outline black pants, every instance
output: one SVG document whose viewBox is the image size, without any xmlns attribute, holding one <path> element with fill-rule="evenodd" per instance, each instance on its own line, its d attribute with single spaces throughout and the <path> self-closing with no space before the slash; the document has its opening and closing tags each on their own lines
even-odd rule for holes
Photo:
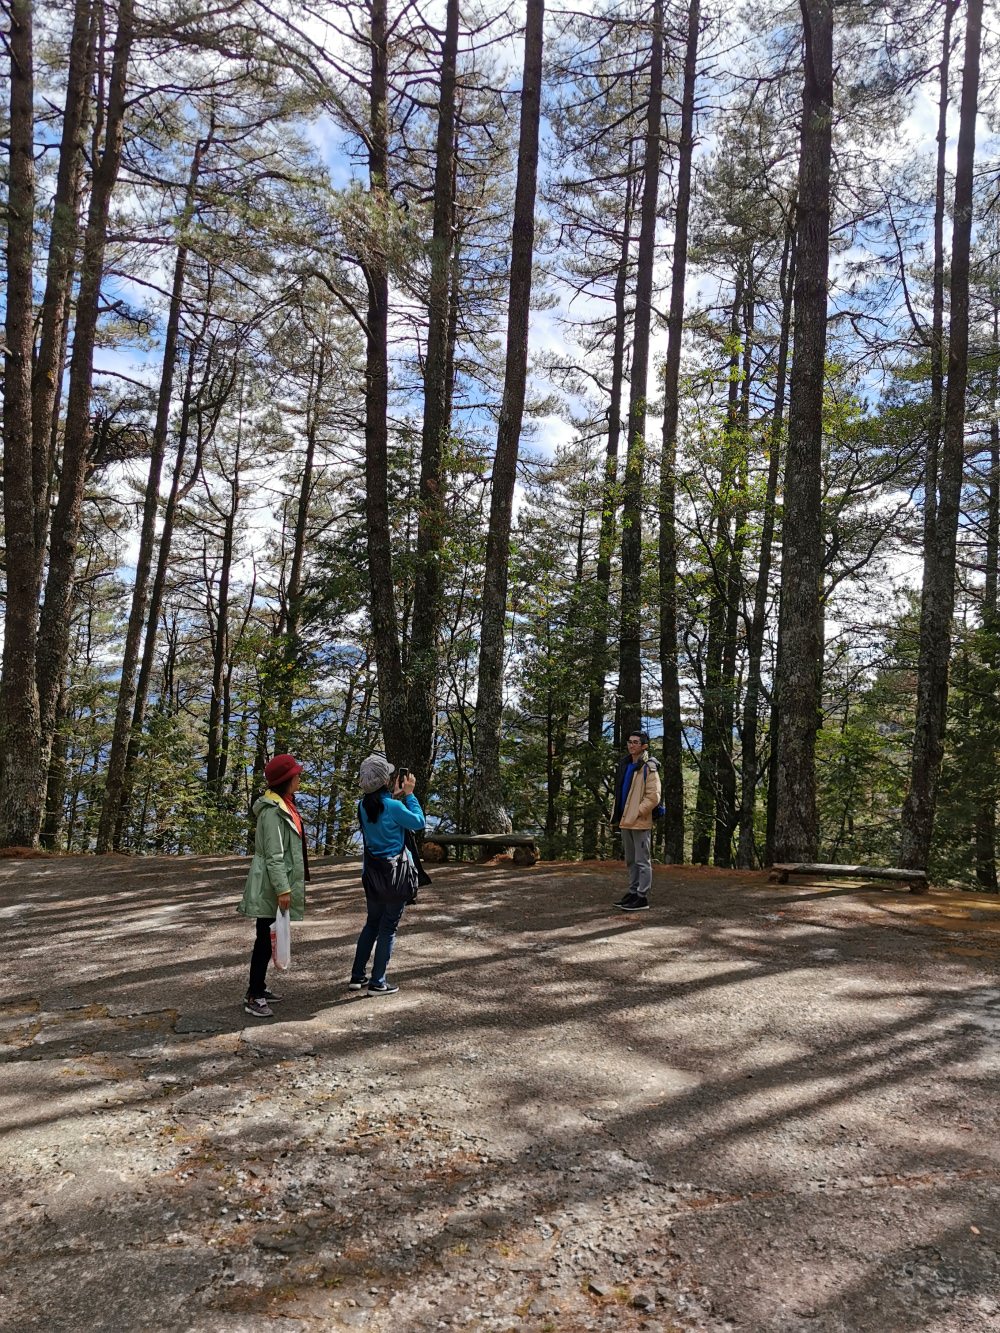
<svg viewBox="0 0 1000 1333">
<path fill-rule="evenodd" d="M 276 918 L 256 918 L 256 937 L 251 957 L 248 990 L 248 996 L 252 999 L 263 998 L 266 987 L 266 976 L 268 965 L 271 959 L 271 948 L 270 929 Z"/>
</svg>

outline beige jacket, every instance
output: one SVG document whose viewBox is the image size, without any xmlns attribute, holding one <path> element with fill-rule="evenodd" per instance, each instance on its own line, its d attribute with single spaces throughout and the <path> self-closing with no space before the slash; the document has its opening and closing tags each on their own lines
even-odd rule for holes
<svg viewBox="0 0 1000 1333">
<path fill-rule="evenodd" d="M 620 823 L 620 828 L 635 830 L 651 829 L 653 822 L 652 815 L 661 798 L 661 784 L 656 760 L 644 757 L 643 766 L 636 770 L 627 795 Z"/>
</svg>

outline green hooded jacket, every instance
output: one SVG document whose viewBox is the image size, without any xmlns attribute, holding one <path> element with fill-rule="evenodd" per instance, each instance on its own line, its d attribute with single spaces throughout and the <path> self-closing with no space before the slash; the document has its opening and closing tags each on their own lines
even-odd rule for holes
<svg viewBox="0 0 1000 1333">
<path fill-rule="evenodd" d="M 277 898 L 280 893 L 291 892 L 290 916 L 292 920 L 302 920 L 304 916 L 305 896 L 305 878 L 302 842 L 285 802 L 273 792 L 269 791 L 256 800 L 252 808 L 256 821 L 254 853 L 238 912 L 248 917 L 274 918 L 277 913 Z"/>
</svg>

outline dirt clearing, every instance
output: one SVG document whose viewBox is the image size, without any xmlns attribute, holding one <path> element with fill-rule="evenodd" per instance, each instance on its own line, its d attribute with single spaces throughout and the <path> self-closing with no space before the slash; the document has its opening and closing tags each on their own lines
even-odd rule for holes
<svg viewBox="0 0 1000 1333">
<path fill-rule="evenodd" d="M 7 1184 L 0 1233 L 0 1325 L 6 1330 L 373 1330 L 818 1330 L 969 1333 L 1000 1329 L 1000 1147 L 995 1130 L 1000 1052 L 1000 905 L 985 897 L 805 883 L 771 887 L 763 874 L 657 868 L 651 911 L 627 916 L 610 908 L 625 886 L 620 864 L 442 865 L 404 920 L 390 972 L 400 994 L 372 999 L 345 988 L 362 906 L 357 863 L 318 863 L 290 974 L 270 982 L 285 995 L 271 1023 L 242 1013 L 252 927 L 234 913 L 247 863 L 239 858 L 2 860 L 0 902 L 11 962 L 0 1010 L 0 1119 Z"/>
</svg>

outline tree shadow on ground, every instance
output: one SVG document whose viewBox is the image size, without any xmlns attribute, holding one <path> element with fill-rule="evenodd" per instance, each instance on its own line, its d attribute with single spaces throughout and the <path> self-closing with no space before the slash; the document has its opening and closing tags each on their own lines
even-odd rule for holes
<svg viewBox="0 0 1000 1333">
<path fill-rule="evenodd" d="M 966 1300 L 992 1293 L 996 1249 L 959 1261 L 980 1193 L 997 1188 L 997 1149 L 977 1136 L 958 1142 L 955 1125 L 986 1111 L 996 1095 L 989 1017 L 997 976 L 983 965 L 951 960 L 934 977 L 919 938 L 844 919 L 819 925 L 735 904 L 731 892 L 697 886 L 698 896 L 631 919 L 608 915 L 607 884 L 580 879 L 573 893 L 526 893 L 511 869 L 469 883 L 470 867 L 436 867 L 436 887 L 404 921 L 397 952 L 402 1001 L 358 999 L 331 984 L 334 958 L 343 976 L 362 916 L 355 864 L 321 868 L 310 931 L 300 931 L 281 1024 L 249 1030 L 229 1008 L 211 1034 L 177 1034 L 178 1015 L 206 1012 L 232 989 L 250 950 L 249 923 L 229 919 L 236 873 L 178 888 L 182 908 L 206 933 L 204 952 L 170 950 L 174 927 L 145 930 L 161 884 L 129 897 L 120 912 L 94 919 L 90 903 L 57 905 L 51 883 L 22 885 L 24 899 L 46 910 L 47 975 L 26 965 L 17 995 L 46 1007 L 48 991 L 92 993 L 103 1008 L 134 1008 L 133 1022 L 95 1015 L 53 1042 L 7 1050 L 8 1129 L 21 1135 L 96 1114 L 115 1124 L 147 1112 L 178 1129 L 143 1197 L 112 1201 L 119 1228 L 165 1248 L 181 1214 L 189 1231 L 215 1236 L 218 1281 L 226 1260 L 253 1255 L 262 1225 L 276 1232 L 263 1287 L 231 1286 L 250 1309 L 268 1311 L 282 1289 L 289 1310 L 397 1279 L 431 1290 L 447 1272 L 523 1258 L 519 1291 L 573 1267 L 574 1233 L 610 1236 L 606 1253 L 583 1258 L 616 1274 L 712 1288 L 716 1314 L 746 1328 L 791 1327 L 714 1253 L 740 1245 L 771 1274 L 771 1290 L 791 1291 L 803 1262 L 794 1235 L 824 1189 L 822 1243 L 841 1256 L 842 1278 L 810 1295 L 809 1327 L 868 1327 L 870 1300 L 890 1284 L 894 1329 L 921 1329 L 905 1282 L 892 1284 L 914 1253 L 937 1245 Z M 92 1202 L 50 1196 L 45 1209 L 62 1236 L 86 1235 Z M 151 947 L 123 970 L 108 953 L 81 986 L 65 973 L 110 941 L 121 957 Z M 52 1100 L 62 1064 L 92 1061 L 79 1099 Z M 922 1225 L 906 1236 L 905 1199 L 924 1203 Z M 868 1207 L 877 1190 L 896 1203 L 883 1224 Z M 140 1010 L 169 983 L 176 1006 Z M 31 912 L 13 927 L 15 950 L 33 929 Z M 291 1209 L 278 1196 L 294 1184 L 306 1201 Z M 110 1081 L 98 1075 L 101 1060 L 122 1071 Z M 413 1328 L 437 1318 L 429 1300 Z M 582 1308 L 599 1311 L 603 1297 L 584 1297 Z M 620 1308 L 618 1328 L 641 1316 Z M 551 1232 L 539 1249 L 539 1216 Z M 304 1101 L 296 1124 L 295 1080 Z"/>
</svg>

